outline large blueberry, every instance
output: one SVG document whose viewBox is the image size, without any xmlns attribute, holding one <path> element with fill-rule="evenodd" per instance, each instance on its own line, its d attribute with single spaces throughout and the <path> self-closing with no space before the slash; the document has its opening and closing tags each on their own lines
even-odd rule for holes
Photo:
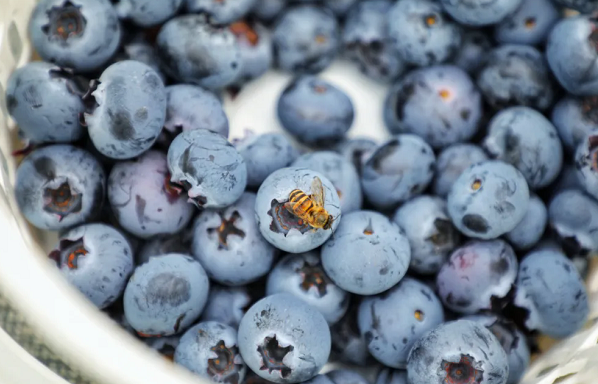
<svg viewBox="0 0 598 384">
<path fill-rule="evenodd" d="M 436 166 L 435 179 L 432 187 L 435 194 L 441 197 L 447 197 L 453 184 L 458 178 L 464 170 L 474 164 L 488 160 L 488 157 L 482 148 L 474 144 L 466 143 L 460 143 L 451 145 L 440 152 L 437 159 Z"/>
<path fill-rule="evenodd" d="M 334 186 L 324 175 L 308 169 L 291 167 L 279 169 L 267 177 L 258 190 L 255 208 L 255 213 L 260 231 L 266 240 L 276 247 L 286 252 L 295 253 L 305 252 L 316 248 L 323 244 L 339 226 L 341 213 L 339 197 Z M 320 190 L 317 186 L 320 182 L 324 205 L 320 205 L 312 196 Z M 324 230 L 329 224 L 330 228 Z"/>
<path fill-rule="evenodd" d="M 559 134 L 563 147 L 570 153 L 574 153 L 578 146 L 587 135 L 593 131 L 598 131 L 598 97 L 593 96 L 576 98 L 570 96 L 564 98 L 557 102 L 552 112 L 551 119 Z"/>
<path fill-rule="evenodd" d="M 445 10 L 456 20 L 462 24 L 473 26 L 484 26 L 498 23 L 518 8 L 523 0 L 440 0 Z"/>
<path fill-rule="evenodd" d="M 377 294 L 386 290 L 398 283 L 404 276 L 409 266 L 410 258 L 410 249 L 408 240 L 403 231 L 400 227 L 381 214 L 373 211 L 355 211 L 344 216 L 334 236 L 322 248 L 322 264 L 327 274 L 337 286 L 347 291 L 362 295 L 370 295 Z"/>
<path fill-rule="evenodd" d="M 330 331 L 325 319 L 315 308 L 286 292 L 265 297 L 253 305 L 247 312 L 241 321 L 238 333 L 238 340 L 240 351 L 247 366 L 261 377 L 276 383 L 297 383 L 308 380 L 315 376 L 327 361 L 330 353 L 331 343 Z"/>
<path fill-rule="evenodd" d="M 359 309 L 358 320 L 359 327 L 367 342 L 370 353 L 378 360 L 386 366 L 405 369 L 409 352 L 416 341 L 425 334 L 444 322 L 444 312 L 441 302 L 432 290 L 424 284 L 414 279 L 407 277 L 394 287 L 380 295 L 366 298 L 362 301 Z"/>
<path fill-rule="evenodd" d="M 495 26 L 494 34 L 495 38 L 499 43 L 506 44 L 520 44 L 537 45 L 544 43 L 554 25 L 560 20 L 560 13 L 553 0 L 522 0 L 521 6 L 501 22 Z"/>
<path fill-rule="evenodd" d="M 513 249 L 504 240 L 495 240 L 491 241 L 472 241 L 456 249 L 440 270 L 436 280 L 438 293 L 444 304 L 452 311 L 465 314 L 473 314 L 482 310 L 500 309 L 503 304 L 500 300 L 505 298 L 510 291 L 517 277 L 518 262 Z"/>
<path fill-rule="evenodd" d="M 237 151 L 223 136 L 204 129 L 198 129 L 183 132 L 174 139 L 168 150 L 167 160 L 172 182 L 181 185 L 186 191 L 190 201 L 199 207 L 208 208 L 221 208 L 230 205 L 240 198 L 246 186 L 247 180 L 247 171 L 245 163 L 242 157 Z"/>
<path fill-rule="evenodd" d="M 224 209 L 219 210 L 207 209 L 202 212 L 194 223 L 193 233 L 192 254 L 199 260 L 211 279 L 222 284 L 233 286 L 244 285 L 254 281 L 268 273 L 273 265 L 276 249 L 262 237 L 259 231 L 254 212 L 256 197 L 254 193 L 244 192 L 236 202 Z"/>
<path fill-rule="evenodd" d="M 239 324 L 246 310 L 249 306 L 251 302 L 251 298 L 246 287 L 233 287 L 211 286 L 208 298 L 207 303 L 201 315 L 200 321 L 216 321 L 238 329 Z"/>
<path fill-rule="evenodd" d="M 515 249 L 520 250 L 530 249 L 540 240 L 545 231 L 548 217 L 547 209 L 543 201 L 536 195 L 531 195 L 527 211 L 523 219 L 513 230 L 505 234 L 505 238 L 512 244 Z"/>
</svg>

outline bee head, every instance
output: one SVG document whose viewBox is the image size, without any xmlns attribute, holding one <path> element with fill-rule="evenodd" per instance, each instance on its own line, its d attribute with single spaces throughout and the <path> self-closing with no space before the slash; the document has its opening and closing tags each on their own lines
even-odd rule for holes
<svg viewBox="0 0 598 384">
<path fill-rule="evenodd" d="M 326 220 L 324 223 L 322 228 L 325 230 L 331 229 L 331 226 L 334 221 L 334 219 L 332 215 L 327 215 Z"/>
</svg>

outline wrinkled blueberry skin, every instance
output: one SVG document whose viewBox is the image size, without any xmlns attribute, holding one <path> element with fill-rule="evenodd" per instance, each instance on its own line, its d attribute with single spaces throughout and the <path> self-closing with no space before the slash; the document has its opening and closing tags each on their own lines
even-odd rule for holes
<svg viewBox="0 0 598 384">
<path fill-rule="evenodd" d="M 548 38 L 546 48 L 546 57 L 552 72 L 563 88 L 573 95 L 582 96 L 590 96 L 598 94 L 598 53 L 596 49 L 596 36 L 594 31 L 598 25 L 595 20 L 585 16 L 580 16 L 563 19 L 555 25 Z"/>
<path fill-rule="evenodd" d="M 289 167 L 277 170 L 267 177 L 258 190 L 255 208 L 256 219 L 262 236 L 275 247 L 285 252 L 294 253 L 306 252 L 315 249 L 324 243 L 338 227 L 341 221 L 341 213 L 339 197 L 333 184 L 323 175 L 317 172 L 304 168 Z M 287 210 L 281 205 L 289 200 L 289 195 L 293 190 L 298 189 L 309 195 L 314 177 L 320 178 L 324 192 L 324 208 L 333 218 L 331 229 L 325 230 L 321 228 L 316 230 L 303 226 L 298 229 L 295 225 L 286 234 L 274 225 L 279 221 L 274 217 L 280 217 L 273 213 L 273 202 L 279 204 L 282 212 Z"/>
<path fill-rule="evenodd" d="M 299 141 L 308 145 L 324 146 L 338 141 L 343 138 L 353 123 L 354 115 L 354 108 L 351 100 L 342 90 L 323 80 L 310 75 L 304 75 L 296 78 L 287 86 L 279 98 L 277 106 L 277 115 L 284 128 Z"/>
<path fill-rule="evenodd" d="M 136 268 L 126 287 L 124 295 L 124 309 L 127 320 L 135 330 L 143 335 L 156 336 L 168 336 L 176 334 L 186 329 L 197 320 L 207 301 L 209 290 L 209 280 L 201 264 L 189 256 L 177 254 L 169 254 L 159 257 L 151 258 L 148 262 Z"/>
<path fill-rule="evenodd" d="M 401 228 L 381 214 L 373 211 L 357 211 L 345 215 L 334 236 L 322 248 L 321 258 L 323 267 L 327 274 L 336 285 L 345 290 L 360 295 L 373 295 L 384 291 L 395 285 L 404 277 L 410 262 L 410 249 L 408 240 Z"/>
<path fill-rule="evenodd" d="M 117 12 L 119 17 L 128 19 L 138 26 L 143 27 L 151 27 L 163 23 L 172 17 L 177 13 L 183 2 L 183 0 L 162 1 L 148 0 L 120 0 L 115 6 Z"/>
<path fill-rule="evenodd" d="M 37 228 L 55 231 L 81 224 L 98 216 L 104 201 L 105 191 L 105 174 L 99 162 L 89 153 L 81 149 L 68 145 L 53 145 L 37 149 L 24 159 L 19 166 L 16 173 L 15 190 L 15 196 L 21 212 L 28 221 Z M 46 189 L 57 189 L 64 183 L 68 183 L 72 194 L 82 195 L 81 200 L 81 209 L 64 215 L 61 220 L 59 215 L 45 210 L 46 200 L 44 193 Z"/>
<path fill-rule="evenodd" d="M 245 163 L 242 157 L 228 141 L 220 135 L 204 129 L 198 129 L 183 132 L 174 139 L 168 150 L 167 160 L 172 182 L 183 185 L 187 191 L 188 197 L 196 204 L 204 208 L 222 208 L 230 205 L 239 199 L 246 186 L 247 180 L 247 171 Z"/>
<path fill-rule="evenodd" d="M 513 107 L 504 110 L 495 115 L 489 124 L 487 136 L 482 144 L 491 157 L 512 164 L 522 173 L 531 189 L 543 188 L 553 182 L 559 174 L 563 161 L 563 150 L 556 129 L 548 119 L 535 110 L 525 107 Z"/>
<path fill-rule="evenodd" d="M 436 164 L 436 169 L 434 182 L 432 186 L 435 195 L 446 198 L 453 184 L 458 178 L 464 170 L 474 164 L 488 160 L 488 157 L 482 148 L 474 144 L 466 143 L 458 143 L 445 148 L 439 155 Z"/>
<path fill-rule="evenodd" d="M 566 250 L 571 253 L 584 254 L 588 254 L 592 251 L 598 250 L 598 203 L 593 199 L 579 190 L 571 189 L 573 190 L 565 190 L 555 196 L 550 202 L 548 209 L 548 214 L 550 227 L 555 231 L 563 245 L 570 249 Z"/>
<path fill-rule="evenodd" d="M 252 23 L 240 22 L 247 24 L 252 32 L 257 35 L 257 41 L 253 40 L 243 33 L 236 35 L 241 57 L 241 70 L 234 83 L 237 85 L 242 85 L 251 80 L 259 77 L 269 70 L 273 63 L 272 40 L 272 32 L 262 24 L 258 23 Z M 235 34 L 234 23 L 230 28 Z"/>
<path fill-rule="evenodd" d="M 241 69 L 241 58 L 239 48 L 234 35 L 227 27 L 216 27 L 208 23 L 205 15 L 183 15 L 170 20 L 161 29 L 156 41 L 157 52 L 161 58 L 164 71 L 179 82 L 195 84 L 208 89 L 219 89 L 231 84 L 237 77 Z"/>
<path fill-rule="evenodd" d="M 461 45 L 455 55 L 452 63 L 456 66 L 471 74 L 475 74 L 485 61 L 485 57 L 490 50 L 492 49 L 493 45 L 492 39 L 483 31 L 472 29 L 463 32 Z"/>
<path fill-rule="evenodd" d="M 163 133 L 160 139 L 164 144 L 168 145 L 180 132 L 199 129 L 205 129 L 228 138 L 229 132 L 229 123 L 228 118 L 223 109 L 222 104 L 218 97 L 211 92 L 197 86 L 186 84 L 179 84 L 166 87 L 167 107 Z"/>
<path fill-rule="evenodd" d="M 260 0 L 243 0 L 225 1 L 203 0 L 185 0 L 186 10 L 190 13 L 203 13 L 208 15 L 211 23 L 218 24 L 227 24 L 237 20 L 245 16 L 256 4 Z"/>
<path fill-rule="evenodd" d="M 100 309 L 106 308 L 118 299 L 121 295 L 128 279 L 133 270 L 133 253 L 129 244 L 125 237 L 112 227 L 102 224 L 87 224 L 72 229 L 59 237 L 59 242 L 50 256 L 57 253 L 60 270 L 67 280 Z M 69 256 L 72 251 L 68 249 L 70 242 L 80 242 L 87 253 L 70 261 Z"/>
<path fill-rule="evenodd" d="M 503 162 L 494 160 L 475 164 L 466 169 L 454 183 L 448 196 L 448 211 L 454 225 L 466 236 L 483 239 L 493 239 L 514 229 L 525 216 L 529 202 L 529 188 L 522 173 L 511 165 Z"/>
<path fill-rule="evenodd" d="M 435 156 L 431 147 L 422 139 L 418 136 L 410 134 L 400 134 L 380 146 L 368 158 L 363 166 L 361 179 L 363 192 L 367 200 L 379 209 L 392 209 L 400 203 L 408 200 L 424 191 L 432 180 L 434 174 Z"/>
<path fill-rule="evenodd" d="M 188 369 L 192 372 L 211 381 L 223 383 L 243 382 L 247 368 L 244 363 L 242 358 L 238 351 L 237 340 L 237 331 L 231 327 L 224 324 L 213 321 L 208 321 L 197 324 L 186 331 L 180 339 L 174 355 L 174 362 Z M 225 362 L 218 363 L 214 363 L 217 359 L 221 358 L 217 352 L 221 350 L 220 344 L 223 343 L 225 349 L 232 351 L 234 355 L 225 357 L 230 365 L 221 373 L 211 371 L 216 370 Z"/>
<path fill-rule="evenodd" d="M 534 47 L 525 45 L 502 45 L 487 54 L 486 60 L 477 77 L 477 84 L 485 100 L 495 109 L 500 109 L 518 105 L 525 106 L 543 111 L 551 107 L 554 99 L 554 86 L 549 68 L 543 54 Z"/>
<path fill-rule="evenodd" d="M 468 356 L 475 361 L 473 368 L 483 372 L 481 380 L 475 382 L 481 384 L 506 384 L 509 373 L 509 365 L 507 356 L 497 338 L 488 330 L 484 326 L 468 320 L 459 320 L 444 323 L 425 335 L 416 342 L 409 355 L 407 368 L 408 380 L 410 384 L 426 384 L 442 382 L 449 379 L 443 363 L 457 363 L 464 357 Z"/>
<path fill-rule="evenodd" d="M 525 256 L 520 265 L 514 304 L 527 310 L 529 314 L 525 324 L 528 329 L 537 330 L 551 337 L 562 338 L 572 335 L 584 325 L 589 312 L 588 299 L 584 283 L 572 261 L 567 258 L 563 253 L 553 250 L 534 251 Z"/>
<path fill-rule="evenodd" d="M 567 152 L 574 153 L 581 142 L 591 131 L 598 131 L 598 115 L 595 111 L 598 106 L 598 98 L 594 97 L 578 98 L 568 96 L 557 102 L 552 112 L 551 121 L 556 128 L 560 137 L 562 145 Z"/>
<path fill-rule="evenodd" d="M 517 44 L 538 45 L 545 42 L 553 26 L 559 21 L 560 17 L 559 9 L 554 4 L 553 0 L 522 0 L 521 6 L 517 10 L 495 26 L 494 32 L 494 36 L 497 41 L 502 44 Z"/>
<path fill-rule="evenodd" d="M 232 287 L 212 286 L 208 298 L 207 303 L 201 315 L 200 321 L 216 321 L 237 329 L 247 307 L 249 306 L 251 299 L 246 287 Z"/>
<path fill-rule="evenodd" d="M 428 66 L 442 63 L 451 58 L 458 49 L 461 43 L 461 27 L 445 15 L 441 5 L 435 1 L 429 0 L 402 0 L 395 3 L 387 15 L 389 28 L 389 34 L 401 58 L 409 64 L 420 66 Z"/>
<path fill-rule="evenodd" d="M 482 100 L 479 92 L 467 73 L 457 67 L 448 65 L 431 67 L 412 71 L 402 78 L 399 83 L 392 87 L 385 101 L 384 110 L 384 116 L 387 127 L 393 134 L 406 133 L 412 133 L 424 138 L 433 148 L 440 148 L 458 142 L 467 141 L 476 133 L 482 113 Z"/>
<path fill-rule="evenodd" d="M 573 9 L 585 14 L 590 14 L 597 10 L 598 10 L 598 1 L 594 0 L 553 0 L 556 4 L 568 8 Z"/>
<path fill-rule="evenodd" d="M 238 286 L 247 284 L 254 281 L 268 273 L 273 265 L 276 249 L 261 236 L 255 218 L 254 209 L 257 195 L 245 191 L 236 202 L 222 210 L 207 209 L 202 212 L 195 222 L 193 230 L 192 254 L 202 264 L 211 280 L 230 286 Z M 225 222 L 227 227 L 221 232 L 219 227 Z M 236 232 L 226 234 L 228 228 Z M 223 244 L 221 237 L 225 240 Z"/>
<path fill-rule="evenodd" d="M 493 314 L 479 314 L 462 317 L 462 320 L 467 320 L 472 321 L 487 328 L 495 335 L 505 351 L 507 355 L 509 367 L 509 375 L 506 384 L 517 384 L 529 366 L 530 360 L 530 350 L 524 334 L 513 324 Z"/>
<path fill-rule="evenodd" d="M 369 353 L 365 338 L 360 333 L 357 322 L 358 300 L 353 300 L 345 316 L 338 322 L 331 327 L 332 343 L 332 354 L 331 359 L 349 364 L 360 366 L 366 366 L 372 363 L 373 359 Z"/>
<path fill-rule="evenodd" d="M 521 222 L 511 231 L 505 234 L 505 237 L 516 250 L 526 250 L 532 248 L 541 238 L 545 230 L 548 218 L 548 214 L 547 209 L 543 201 L 536 195 L 531 195 L 527 211 Z"/>
<path fill-rule="evenodd" d="M 253 305 L 247 312 L 241 321 L 238 332 L 239 347 L 244 360 L 249 368 L 263 378 L 276 383 L 297 383 L 308 380 L 315 376 L 327 361 L 330 353 L 331 343 L 330 331 L 325 319 L 315 308 L 286 292 L 265 297 Z M 258 350 L 265 344 L 267 338 L 274 338 L 273 343 L 278 343 L 274 352 L 282 356 L 279 367 L 267 366 L 262 355 Z M 280 349 L 287 348 L 286 353 Z"/>
<path fill-rule="evenodd" d="M 342 37 L 345 53 L 359 68 L 362 73 L 376 80 L 383 81 L 392 81 L 404 72 L 406 65 L 399 56 L 388 32 L 387 14 L 394 3 L 387 0 L 375 0 L 364 2 L 360 2 L 351 8 L 346 17 Z"/>
<path fill-rule="evenodd" d="M 375 358 L 386 366 L 394 368 L 406 368 L 408 353 L 416 341 L 425 334 L 444 322 L 444 312 L 440 300 L 430 288 L 414 279 L 406 277 L 400 283 L 381 295 L 365 298 L 360 305 L 358 316 L 359 327 L 366 340 L 370 352 Z"/>
<path fill-rule="evenodd" d="M 147 150 L 153 145 L 161 131 L 166 117 L 166 95 L 162 81 L 156 72 L 150 67 L 143 63 L 131 60 L 126 60 L 110 65 L 102 74 L 99 79 L 100 83 L 92 95 L 97 105 L 93 113 L 85 115 L 85 121 L 88 127 L 89 136 L 95 147 L 101 154 L 114 159 L 128 159 L 138 156 Z"/>
<path fill-rule="evenodd" d="M 367 138 L 353 138 L 341 142 L 334 147 L 335 151 L 341 154 L 344 158 L 352 163 L 359 174 L 361 175 L 361 171 L 366 158 L 373 152 L 374 152 L 378 145 L 375 141 Z"/>
<path fill-rule="evenodd" d="M 317 73 L 328 67 L 336 55 L 340 41 L 340 35 L 338 23 L 332 12 L 328 9 L 312 5 L 297 5 L 287 9 L 278 20 L 273 31 L 273 45 L 275 61 L 282 70 L 298 73 Z"/>
<path fill-rule="evenodd" d="M 448 257 L 449 253 L 459 244 L 459 233 L 452 224 L 447 212 L 446 201 L 435 196 L 425 195 L 416 197 L 402 205 L 394 214 L 393 221 L 403 229 L 409 241 L 411 252 L 410 268 L 419 274 L 436 274 Z"/>
<path fill-rule="evenodd" d="M 388 368 L 383 368 L 385 369 L 380 370 L 378 374 L 376 379 L 375 384 L 408 384 L 407 377 L 407 372 L 403 370 L 396 370 Z"/>
<path fill-rule="evenodd" d="M 278 133 L 266 133 L 258 135 L 250 135 L 235 145 L 237 150 L 244 159 L 247 167 L 247 185 L 252 188 L 258 188 L 270 174 L 279 169 L 290 166 L 299 154 L 285 135 Z"/>
<path fill-rule="evenodd" d="M 143 36 L 134 38 L 132 42 L 125 44 L 123 48 L 126 59 L 142 62 L 152 68 L 158 75 L 163 82 L 165 82 L 166 78 L 161 69 L 159 58 L 155 49 L 154 46 L 145 41 Z"/>
<path fill-rule="evenodd" d="M 316 251 L 298 254 L 288 254 L 280 260 L 268 276 L 266 287 L 266 296 L 278 293 L 289 293 L 314 307 L 322 314 L 329 324 L 333 324 L 339 321 L 347 311 L 350 297 L 348 293 L 338 287 L 327 277 L 322 269 L 319 255 Z M 310 282 L 309 278 L 323 278 L 322 282 Z"/>
<path fill-rule="evenodd" d="M 143 264 L 148 261 L 152 257 L 161 256 L 167 254 L 174 253 L 190 255 L 191 251 L 192 231 L 188 229 L 185 229 L 175 234 L 162 236 L 155 236 L 143 242 L 143 244 L 135 254 L 136 264 L 139 265 Z"/>
<path fill-rule="evenodd" d="M 64 0 L 43 0 L 38 3 L 32 13 L 28 28 L 31 41 L 35 50 L 44 61 L 51 62 L 62 67 L 66 67 L 82 72 L 91 72 L 104 66 L 116 52 L 119 46 L 121 37 L 121 28 L 117 14 L 109 0 L 74 0 L 70 2 L 77 8 L 84 20 L 81 26 L 81 32 L 71 34 L 65 39 L 58 34 L 53 34 L 52 29 L 50 15 L 61 8 L 69 13 L 69 8 Z M 64 20 L 62 24 L 68 22 Z"/>
<path fill-rule="evenodd" d="M 6 105 L 9 113 L 18 125 L 20 137 L 34 144 L 45 143 L 67 143 L 75 141 L 83 137 L 84 131 L 79 122 L 79 115 L 84 112 L 85 108 L 81 99 L 81 91 L 72 77 L 54 65 L 43 62 L 33 62 L 17 69 L 9 77 L 6 90 Z"/>
<path fill-rule="evenodd" d="M 114 215 L 120 226 L 135 236 L 146 239 L 157 235 L 174 234 L 185 228 L 197 210 L 188 204 L 186 196 L 175 191 L 169 191 L 165 185 L 169 176 L 167 167 L 166 156 L 160 152 L 151 150 L 135 160 L 117 163 L 112 169 L 107 183 L 108 199 Z"/>
<path fill-rule="evenodd" d="M 439 0 L 446 12 L 461 24 L 473 26 L 483 26 L 495 24 L 501 21 L 518 8 L 523 0 L 499 0 L 495 1 L 481 0 L 468 1 L 462 0 Z"/>
<path fill-rule="evenodd" d="M 488 310 L 493 309 L 494 300 L 505 298 L 511 289 L 517 277 L 518 262 L 515 253 L 509 244 L 502 240 L 494 240 L 490 241 L 472 241 L 456 249 L 451 255 L 449 259 L 441 268 L 437 276 L 436 282 L 439 296 L 446 307 L 457 313 L 468 314 L 473 314 L 481 310 Z"/>
<path fill-rule="evenodd" d="M 586 137 L 578 146 L 575 157 L 575 164 L 577 176 L 585 191 L 587 193 L 597 199 L 598 199 L 598 132 L 594 132 Z"/>
<path fill-rule="evenodd" d="M 255 4 L 252 10 L 252 15 L 265 22 L 269 22 L 275 19 L 282 11 L 287 5 L 287 0 L 261 0 Z"/>
<path fill-rule="evenodd" d="M 358 210 L 361 208 L 363 198 L 362 197 L 360 178 L 353 164 L 346 160 L 340 155 L 331 151 L 319 151 L 302 155 L 293 162 L 292 167 L 307 168 L 322 174 L 330 180 L 335 187 L 340 199 L 340 203 L 342 212 L 347 213 Z"/>
</svg>

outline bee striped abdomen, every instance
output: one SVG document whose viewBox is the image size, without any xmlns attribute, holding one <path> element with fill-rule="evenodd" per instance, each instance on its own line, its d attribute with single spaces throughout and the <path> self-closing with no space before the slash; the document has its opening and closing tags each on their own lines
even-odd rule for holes
<svg viewBox="0 0 598 384">
<path fill-rule="evenodd" d="M 289 197 L 289 201 L 295 204 L 294 205 L 293 209 L 296 215 L 301 217 L 309 213 L 313 210 L 314 206 L 313 200 L 302 191 L 298 189 L 291 191 Z"/>
</svg>

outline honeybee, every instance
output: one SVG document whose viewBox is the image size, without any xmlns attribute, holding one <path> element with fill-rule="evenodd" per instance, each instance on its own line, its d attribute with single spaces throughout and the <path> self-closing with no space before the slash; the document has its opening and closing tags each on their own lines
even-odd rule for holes
<svg viewBox="0 0 598 384">
<path fill-rule="evenodd" d="M 325 230 L 330 229 L 334 219 L 324 208 L 325 195 L 321 179 L 315 176 L 311 185 L 311 190 L 312 194 L 308 195 L 299 189 L 295 189 L 289 193 L 289 201 L 284 206 L 289 212 L 303 220 L 315 230 L 321 228 Z"/>
</svg>

